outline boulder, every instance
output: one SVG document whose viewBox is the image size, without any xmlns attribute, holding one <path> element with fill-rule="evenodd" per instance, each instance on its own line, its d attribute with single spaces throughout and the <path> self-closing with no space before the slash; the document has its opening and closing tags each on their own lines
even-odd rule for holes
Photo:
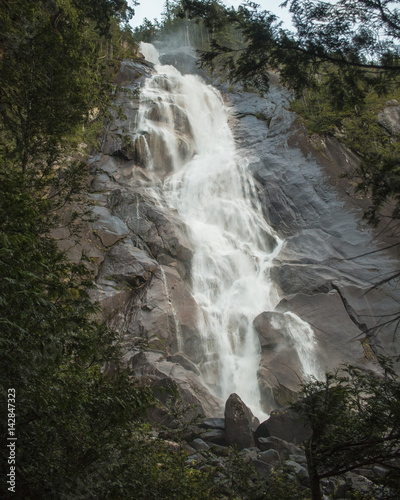
<svg viewBox="0 0 400 500">
<path fill-rule="evenodd" d="M 222 418 L 206 418 L 198 425 L 203 428 L 212 429 L 216 429 L 225 430 L 225 420 Z"/>
<path fill-rule="evenodd" d="M 225 432 L 219 429 L 208 429 L 202 434 L 202 438 L 205 442 L 222 446 L 226 446 L 226 439 Z"/>
<path fill-rule="evenodd" d="M 311 437 L 311 429 L 308 427 L 297 413 L 289 408 L 282 408 L 272 411 L 269 419 L 265 423 L 266 432 L 271 436 L 277 437 L 285 441 L 290 442 L 296 445 L 302 443 Z"/>
<path fill-rule="evenodd" d="M 400 133 L 400 108 L 399 104 L 397 100 L 393 99 L 394 100 L 387 101 L 386 105 L 382 111 L 378 113 L 377 118 L 377 122 L 386 130 L 392 135 L 396 135 Z"/>
<path fill-rule="evenodd" d="M 131 241 L 127 240 L 113 246 L 107 255 L 98 275 L 97 283 L 102 284 L 107 284 L 107 281 L 113 280 L 121 284 L 126 284 L 135 289 L 141 287 L 149 281 L 158 268 L 157 262 L 149 257 L 145 252 L 135 247 Z"/>
<path fill-rule="evenodd" d="M 340 295 L 335 289 L 327 293 L 314 295 L 296 294 L 282 300 L 276 308 L 280 312 L 291 311 L 311 325 L 315 336 L 315 355 L 318 363 L 321 376 L 326 371 L 331 371 L 343 363 L 357 364 L 372 368 L 365 357 L 361 341 L 364 337 L 363 333 L 350 316 Z"/>
<path fill-rule="evenodd" d="M 160 398 L 174 399 L 174 391 L 178 393 L 184 404 L 189 405 L 191 409 L 183 417 L 189 420 L 199 414 L 206 416 L 220 415 L 222 412 L 222 401 L 210 394 L 197 375 L 190 371 L 185 370 L 182 366 L 166 361 L 165 356 L 160 352 L 138 352 L 134 353 L 128 353 L 124 356 L 128 366 L 132 369 L 135 376 L 141 381 L 157 387 L 162 387 L 161 381 L 169 381 L 165 387 L 171 386 L 173 390 L 160 392 Z"/>
<path fill-rule="evenodd" d="M 253 415 L 251 411 L 243 402 L 237 394 L 231 394 L 226 402 L 225 409 L 225 424 L 226 440 L 229 446 L 236 445 L 240 449 L 242 449 L 255 446 L 254 433 L 259 424 L 258 419 Z"/>
<path fill-rule="evenodd" d="M 191 445 L 195 450 L 200 451 L 206 451 L 210 450 L 210 447 L 203 439 L 199 438 L 195 438 L 191 443 Z"/>
<path fill-rule="evenodd" d="M 281 461 L 288 459 L 292 455 L 304 455 L 303 451 L 292 443 L 287 442 L 275 436 L 269 437 L 261 437 L 257 438 L 257 444 L 260 450 L 264 451 L 273 449 L 278 452 L 280 457 Z"/>
<path fill-rule="evenodd" d="M 266 480 L 267 482 L 271 475 L 272 470 L 273 472 L 273 467 L 269 464 L 261 460 L 256 459 L 252 459 L 252 464 L 257 473 L 265 480 Z"/>
<path fill-rule="evenodd" d="M 289 321 L 281 312 L 263 312 L 254 319 L 254 325 L 259 337 L 261 348 L 261 355 L 258 373 L 258 378 L 261 396 L 261 402 L 266 413 L 278 405 L 285 405 L 296 400 L 302 378 L 302 368 L 297 350 L 296 349 L 293 340 L 288 333 L 287 325 Z"/>
<path fill-rule="evenodd" d="M 120 219 L 112 215 L 106 207 L 95 206 L 91 209 L 94 217 L 93 228 L 94 233 L 98 236 L 105 247 L 109 247 L 115 244 L 119 240 L 124 238 L 129 235 L 130 232 L 126 224 Z"/>
<path fill-rule="evenodd" d="M 300 464 L 294 461 L 290 460 L 289 460 L 284 463 L 286 464 L 285 465 L 286 469 L 295 474 L 296 477 L 303 486 L 309 487 L 310 485 L 310 481 L 308 472 L 306 468 Z"/>
<path fill-rule="evenodd" d="M 279 463 L 280 461 L 280 456 L 279 454 L 276 450 L 271 449 L 264 451 L 260 452 L 257 456 L 258 460 L 260 460 L 271 465 L 275 465 Z"/>
</svg>

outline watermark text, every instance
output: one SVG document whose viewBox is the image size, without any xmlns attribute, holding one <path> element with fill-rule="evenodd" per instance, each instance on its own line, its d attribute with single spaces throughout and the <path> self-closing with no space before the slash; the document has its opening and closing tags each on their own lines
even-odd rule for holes
<svg viewBox="0 0 400 500">
<path fill-rule="evenodd" d="M 16 483 L 16 443 L 17 439 L 16 434 L 16 393 L 15 389 L 10 388 L 12 389 L 8 389 L 8 435 L 7 439 L 8 457 L 8 467 L 7 480 L 8 490 L 15 493 Z"/>
</svg>

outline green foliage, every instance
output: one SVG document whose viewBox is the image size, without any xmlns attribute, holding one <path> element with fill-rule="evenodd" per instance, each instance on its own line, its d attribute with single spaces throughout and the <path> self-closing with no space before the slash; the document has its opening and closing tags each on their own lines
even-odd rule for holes
<svg viewBox="0 0 400 500">
<path fill-rule="evenodd" d="M 325 381 L 313 381 L 303 385 L 302 398 L 291 406 L 303 417 L 310 427 L 312 434 L 305 448 L 313 495 L 313 499 L 321 499 L 319 485 L 320 479 L 340 475 L 360 467 L 370 467 L 377 465 L 387 468 L 387 474 L 382 478 L 378 478 L 373 474 L 368 478 L 373 481 L 377 489 L 382 488 L 387 498 L 397 498 L 400 493 L 398 479 L 400 472 L 400 384 L 398 378 L 391 365 L 387 360 L 380 358 L 382 375 L 369 372 L 363 372 L 351 366 L 346 367 L 334 374 L 327 374 Z"/>
<path fill-rule="evenodd" d="M 91 278 L 83 264 L 70 264 L 49 234 L 48 199 L 34 197 L 26 190 L 22 174 L 4 178 L 0 186 L 0 271 L 2 278 L 0 285 L 1 399 L 6 402 L 8 389 L 15 389 L 16 396 L 17 474 L 17 498 L 58 498 L 61 493 L 73 495 L 80 489 L 85 492 L 88 478 L 114 454 L 119 442 L 124 441 L 132 430 L 132 422 L 143 414 L 150 402 L 150 393 L 130 383 L 127 372 L 118 371 L 119 356 L 118 339 L 115 334 L 94 320 L 93 314 L 97 311 L 88 294 Z M 7 465 L 6 449 L 7 435 L 6 404 L 2 413 L 1 452 L 2 469 Z M 101 367 L 106 362 L 112 362 L 116 368 L 114 378 L 101 376 Z M 6 483 L 2 482 L 2 497 L 7 498 Z"/>
<path fill-rule="evenodd" d="M 102 35 L 111 43 L 121 31 L 112 16 L 127 17 L 126 3 L 122 1 L 78 2 L 61 0 L 52 2 L 1 1 L 0 20 L 0 257 L 0 336 L 1 356 L 0 371 L 2 408 L 0 460 L 3 478 L 7 472 L 7 391 L 15 389 L 17 451 L 16 458 L 17 493 L 8 492 L 6 480 L 0 485 L 2 498 L 38 498 L 93 497 L 93 477 L 105 470 L 105 464 L 112 463 L 121 445 L 132 436 L 135 422 L 145 413 L 152 399 L 148 390 L 137 386 L 119 366 L 119 339 L 115 334 L 95 320 L 97 310 L 89 295 L 92 279 L 83 261 L 78 264 L 69 263 L 51 236 L 51 230 L 57 227 L 59 210 L 75 200 L 85 184 L 87 167 L 74 147 L 83 136 L 82 125 L 92 120 L 90 111 L 96 107 L 100 112 L 107 106 L 111 58 L 100 59 Z M 105 362 L 114 366 L 112 378 L 101 374 Z M 75 215 L 70 213 L 70 220 L 75 221 Z"/>
<path fill-rule="evenodd" d="M 396 135 L 390 135 L 377 121 L 378 114 L 385 106 L 388 99 L 400 99 L 400 94 L 398 90 L 397 80 L 387 87 L 385 96 L 378 94 L 375 88 L 358 82 L 358 85 L 363 87 L 363 100 L 358 100 L 348 89 L 334 68 L 328 66 L 325 73 L 320 73 L 318 83 L 311 89 L 302 91 L 302 96 L 292 102 L 291 109 L 300 114 L 308 130 L 314 133 L 333 135 L 359 155 L 361 159 L 360 166 L 351 175 L 358 191 L 371 196 L 371 206 L 364 216 L 372 225 L 377 225 L 381 218 L 380 212 L 388 201 L 392 202 L 391 217 L 398 220 L 400 214 L 398 174 L 400 151 L 400 141 Z M 331 73 L 335 73 L 335 87 L 331 77 Z"/>
<path fill-rule="evenodd" d="M 90 109 L 97 108 L 101 115 L 108 105 L 107 93 L 109 89 L 111 75 L 107 71 L 110 61 L 109 54 L 104 58 L 100 53 L 102 45 L 112 46 L 127 43 L 129 36 L 126 28 L 120 28 L 113 16 L 121 9 L 126 18 L 126 2 L 121 0 L 94 2 L 71 2 L 66 0 L 30 2 L 18 0 L 11 3 L 3 1 L 0 11 L 0 130 L 1 142 L 0 155 L 10 159 L 24 171 L 34 162 L 41 162 L 41 169 L 47 164 L 55 162 L 64 153 L 60 148 L 68 136 L 90 121 Z"/>
<path fill-rule="evenodd" d="M 243 459 L 241 455 L 236 449 L 230 452 L 225 468 L 227 479 L 221 486 L 235 498 L 247 500 L 262 500 L 266 499 L 283 500 L 305 500 L 310 498 L 309 491 L 301 487 L 295 479 L 289 476 L 287 472 L 282 468 L 272 469 L 269 478 L 265 480 L 257 473 L 252 463 Z"/>
</svg>

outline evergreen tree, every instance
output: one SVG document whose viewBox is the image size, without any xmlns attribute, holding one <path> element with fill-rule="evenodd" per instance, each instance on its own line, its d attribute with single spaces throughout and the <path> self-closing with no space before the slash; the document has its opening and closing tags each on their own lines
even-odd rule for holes
<svg viewBox="0 0 400 500">
<path fill-rule="evenodd" d="M 339 477 L 347 472 L 362 468 L 376 487 L 371 493 L 371 498 L 398 498 L 400 493 L 400 385 L 397 375 L 388 361 L 381 358 L 382 375 L 363 371 L 348 365 L 334 374 L 328 373 L 324 381 L 314 381 L 304 384 L 300 400 L 291 406 L 304 418 L 304 423 L 310 427 L 311 436 L 305 444 L 305 448 L 313 500 L 321 500 L 320 481 L 325 478 Z M 384 472 L 381 476 L 374 474 L 372 468 L 376 466 L 380 466 Z"/>
</svg>

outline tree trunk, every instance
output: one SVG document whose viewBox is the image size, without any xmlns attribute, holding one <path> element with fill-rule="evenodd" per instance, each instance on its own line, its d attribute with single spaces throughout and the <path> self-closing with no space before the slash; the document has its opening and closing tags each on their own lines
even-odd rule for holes
<svg viewBox="0 0 400 500">
<path fill-rule="evenodd" d="M 308 471 L 310 480 L 310 485 L 312 497 L 312 500 L 322 500 L 322 497 L 320 485 L 320 479 L 313 461 L 312 451 L 311 449 L 312 437 L 305 445 L 305 451 L 307 462 Z"/>
</svg>

